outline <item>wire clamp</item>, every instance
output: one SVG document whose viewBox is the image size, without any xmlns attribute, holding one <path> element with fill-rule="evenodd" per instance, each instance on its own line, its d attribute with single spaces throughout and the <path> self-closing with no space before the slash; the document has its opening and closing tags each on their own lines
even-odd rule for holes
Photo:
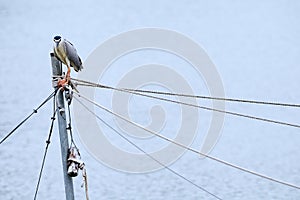
<svg viewBox="0 0 300 200">
<path fill-rule="evenodd" d="M 72 86 L 68 85 L 65 85 L 64 87 L 65 93 L 65 97 L 68 103 L 68 105 L 70 105 L 72 101 L 73 97 L 73 95 Z"/>
</svg>

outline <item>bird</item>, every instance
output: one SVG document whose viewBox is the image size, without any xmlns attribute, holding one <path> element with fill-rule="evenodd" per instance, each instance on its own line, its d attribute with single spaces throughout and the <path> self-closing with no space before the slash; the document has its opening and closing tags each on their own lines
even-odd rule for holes
<svg viewBox="0 0 300 200">
<path fill-rule="evenodd" d="M 69 83 L 70 82 L 70 78 L 71 68 L 72 66 L 76 72 L 81 71 L 83 68 L 82 62 L 80 57 L 78 56 L 77 51 L 72 43 L 65 39 L 60 36 L 56 36 L 53 38 L 54 44 L 54 48 L 53 46 L 54 54 L 57 59 L 67 66 L 68 68 L 67 75 L 66 73 L 65 79 L 59 81 L 58 84 L 58 85 L 62 86 Z"/>
</svg>

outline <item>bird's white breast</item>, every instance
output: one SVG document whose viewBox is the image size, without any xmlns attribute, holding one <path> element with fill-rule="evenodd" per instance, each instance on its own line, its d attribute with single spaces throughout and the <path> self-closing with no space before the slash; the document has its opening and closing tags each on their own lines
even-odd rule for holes
<svg viewBox="0 0 300 200">
<path fill-rule="evenodd" d="M 64 47 L 61 42 L 57 45 L 56 45 L 54 49 L 55 49 L 57 56 L 65 65 L 66 63 L 66 52 Z"/>
</svg>

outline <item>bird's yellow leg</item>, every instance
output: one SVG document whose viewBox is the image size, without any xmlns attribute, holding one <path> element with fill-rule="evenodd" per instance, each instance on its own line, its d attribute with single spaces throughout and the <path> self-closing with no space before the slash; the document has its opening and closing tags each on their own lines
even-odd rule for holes
<svg viewBox="0 0 300 200">
<path fill-rule="evenodd" d="M 71 70 L 69 66 L 67 72 L 67 73 L 65 77 L 67 85 L 69 83 L 70 79 L 70 74 Z"/>
<path fill-rule="evenodd" d="M 67 85 L 67 80 L 65 78 L 61 80 L 59 80 L 57 86 L 59 87 L 63 87 L 66 83 Z"/>
<path fill-rule="evenodd" d="M 65 86 L 68 82 L 66 78 L 63 79 L 58 81 L 57 84 L 58 87 L 64 87 L 64 84 Z"/>
<path fill-rule="evenodd" d="M 70 67 L 68 67 L 67 74 L 66 74 L 64 79 L 58 81 L 58 87 L 62 87 L 67 84 L 69 83 L 70 79 L 70 74 L 71 70 Z"/>
</svg>

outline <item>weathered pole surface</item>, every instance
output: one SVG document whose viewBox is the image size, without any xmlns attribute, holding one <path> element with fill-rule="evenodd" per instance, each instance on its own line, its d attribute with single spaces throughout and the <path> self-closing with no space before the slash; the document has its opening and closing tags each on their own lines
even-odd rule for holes
<svg viewBox="0 0 300 200">
<path fill-rule="evenodd" d="M 57 94 L 57 114 L 59 129 L 60 140 L 62 161 L 63 171 L 65 190 L 66 200 L 74 200 L 74 194 L 73 183 L 72 179 L 67 173 L 67 161 L 69 144 L 68 140 L 67 129 L 67 124 L 66 119 L 64 102 L 63 91 L 59 90 Z M 53 53 L 50 53 L 52 66 L 52 71 L 53 77 L 62 75 L 62 66 L 61 62 L 57 59 Z M 53 87 L 57 90 L 57 85 L 54 81 Z"/>
</svg>

